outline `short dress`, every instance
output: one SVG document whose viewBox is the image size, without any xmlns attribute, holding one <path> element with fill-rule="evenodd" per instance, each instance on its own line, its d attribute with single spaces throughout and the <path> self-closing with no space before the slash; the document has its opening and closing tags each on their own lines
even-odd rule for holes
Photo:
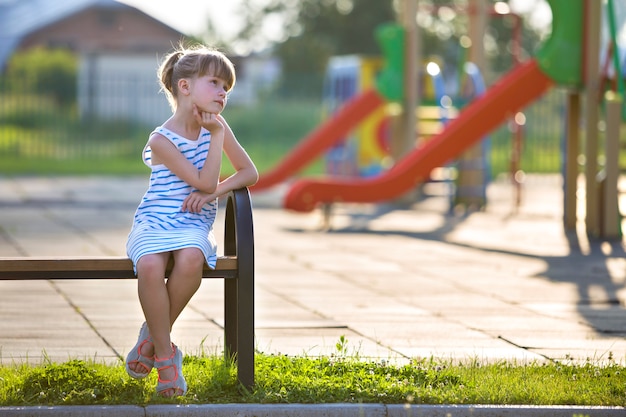
<svg viewBox="0 0 626 417">
<path fill-rule="evenodd" d="M 217 257 L 217 244 L 213 234 L 213 227 L 218 205 L 216 199 L 204 205 L 200 213 L 182 212 L 183 201 L 195 189 L 176 176 L 163 164 L 151 165 L 151 149 L 147 144 L 143 152 L 143 161 L 151 170 L 148 189 L 144 195 L 135 213 L 132 227 L 128 237 L 126 248 L 128 257 L 132 260 L 135 271 L 138 260 L 144 255 L 178 250 L 184 248 L 195 247 L 201 250 L 209 267 L 215 268 Z M 199 170 L 204 166 L 210 144 L 210 132 L 202 128 L 197 140 L 189 140 L 163 127 L 157 127 L 155 131 L 171 141 L 184 156 Z"/>
</svg>

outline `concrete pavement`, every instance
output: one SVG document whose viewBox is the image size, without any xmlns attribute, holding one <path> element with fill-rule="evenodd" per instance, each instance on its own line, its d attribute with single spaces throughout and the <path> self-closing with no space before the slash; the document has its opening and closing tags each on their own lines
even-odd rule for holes
<svg viewBox="0 0 626 417">
<path fill-rule="evenodd" d="M 203 417 L 216 417 L 584 417 L 623 417 L 625 408 L 617 407 L 549 406 L 501 406 L 479 405 L 419 405 L 410 407 L 400 404 L 341 404 L 216 404 L 179 406 L 173 405 L 127 406 L 80 406 L 0 408 L 3 417 Z"/>
<path fill-rule="evenodd" d="M 626 265 L 623 242 L 588 241 L 583 232 L 563 232 L 560 179 L 556 176 L 530 177 L 525 185 L 522 206 L 514 208 L 512 187 L 506 182 L 495 182 L 488 188 L 489 204 L 485 211 L 450 216 L 446 197 L 434 184 L 427 197 L 410 206 L 376 205 L 341 205 L 334 209 L 331 231 L 321 231 L 321 213 L 297 214 L 280 210 L 281 189 L 253 195 L 257 273 L 256 296 L 256 337 L 259 352 L 315 356 L 335 353 L 337 340 L 345 335 L 348 353 L 378 360 L 404 361 L 416 357 L 436 357 L 464 360 L 583 360 L 624 362 L 626 358 Z M 0 361 L 4 363 L 89 357 L 114 362 L 134 345 L 142 318 L 134 281 L 56 281 L 0 282 Z M 145 178 L 0 177 L 0 256 L 77 255 L 125 255 L 124 246 L 133 212 L 147 184 Z M 174 328 L 174 340 L 187 353 L 222 352 L 222 282 L 206 280 Z M 215 232 L 221 236 L 221 219 Z"/>
</svg>

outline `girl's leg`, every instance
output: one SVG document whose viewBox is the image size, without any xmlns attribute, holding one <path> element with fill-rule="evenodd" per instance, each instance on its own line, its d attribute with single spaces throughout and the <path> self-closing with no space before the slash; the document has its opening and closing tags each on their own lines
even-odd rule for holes
<svg viewBox="0 0 626 417">
<path fill-rule="evenodd" d="M 139 298 L 150 332 L 153 342 L 155 355 L 161 358 L 170 357 L 172 350 L 170 336 L 170 319 L 169 317 L 170 305 L 169 297 L 165 281 L 165 271 L 170 253 L 157 253 L 142 256 L 137 263 L 138 289 Z"/>
<path fill-rule="evenodd" d="M 174 252 L 174 266 L 167 282 L 167 289 L 170 304 L 169 311 L 170 325 L 174 325 L 173 324 L 200 286 L 202 278 L 202 271 L 205 259 L 202 251 L 196 248 L 186 248 Z"/>
<path fill-rule="evenodd" d="M 167 314 L 168 332 L 168 344 L 169 342 L 169 333 L 173 324 L 198 288 L 201 282 L 204 257 L 201 251 L 195 248 L 187 248 L 173 252 L 174 260 L 174 266 L 168 278 L 167 283 L 164 287 L 167 296 L 169 309 L 161 310 Z M 176 374 L 178 370 L 174 367 L 166 367 L 159 369 L 159 381 L 175 381 L 177 377 Z M 183 387 L 178 387 L 165 390 L 160 393 L 164 396 L 169 397 L 183 393 Z M 171 347 L 166 355 L 162 355 L 159 350 L 155 350 L 155 360 L 167 358 L 171 356 Z M 160 321 L 164 318 L 160 316 Z"/>
</svg>

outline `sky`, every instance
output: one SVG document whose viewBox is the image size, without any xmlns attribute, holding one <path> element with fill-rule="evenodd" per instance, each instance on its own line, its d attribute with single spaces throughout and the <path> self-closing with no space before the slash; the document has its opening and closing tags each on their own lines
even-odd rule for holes
<svg viewBox="0 0 626 417">
<path fill-rule="evenodd" d="M 215 28 L 227 38 L 233 35 L 238 27 L 238 19 L 235 11 L 240 2 L 239 0 L 117 0 L 137 8 L 185 34 L 194 35 L 203 33 L 207 26 L 207 21 L 211 21 Z"/>
<path fill-rule="evenodd" d="M 240 55 L 246 55 L 253 50 L 259 51 L 265 49 L 270 41 L 278 42 L 285 37 L 282 23 L 276 15 L 270 16 L 265 16 L 262 26 L 263 37 L 256 38 L 252 41 L 240 42 L 233 41 L 240 30 L 243 23 L 237 12 L 238 7 L 242 4 L 242 0 L 116 0 L 124 3 L 133 6 L 187 35 L 196 36 L 206 41 L 205 36 L 209 22 L 211 23 L 217 39 L 229 42 L 228 49 Z M 259 4 L 264 4 L 268 0 L 254 0 Z"/>
<path fill-rule="evenodd" d="M 237 31 L 241 24 L 236 12 L 237 7 L 241 4 L 241 0 L 117 0 L 135 7 L 147 13 L 178 30 L 184 33 L 192 35 L 202 34 L 205 30 L 209 19 L 222 39 L 230 39 Z M 517 12 L 525 14 L 533 23 L 541 27 L 549 26 L 551 21 L 551 11 L 545 0 L 509 0 L 511 8 Z M 266 26 L 277 28 L 276 24 Z M 264 0 L 258 0 L 261 4 Z"/>
<path fill-rule="evenodd" d="M 552 17 L 551 9 L 545 0 L 509 0 L 509 5 L 512 11 L 523 15 L 534 25 L 541 28 L 549 27 L 551 23 Z"/>
<path fill-rule="evenodd" d="M 117 0 L 125 3 L 134 6 L 166 23 L 182 32 L 193 34 L 202 32 L 206 27 L 206 23 L 210 19 L 217 30 L 227 35 L 232 35 L 239 24 L 236 12 L 236 8 L 241 4 L 240 0 Z M 545 0 L 509 0 L 510 6 L 515 11 L 529 15 L 533 21 L 542 26 L 549 25 L 551 18 L 550 9 Z"/>
</svg>

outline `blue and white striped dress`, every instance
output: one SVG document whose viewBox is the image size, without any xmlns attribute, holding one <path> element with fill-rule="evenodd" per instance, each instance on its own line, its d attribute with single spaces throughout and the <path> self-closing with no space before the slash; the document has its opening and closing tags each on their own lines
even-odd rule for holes
<svg viewBox="0 0 626 417">
<path fill-rule="evenodd" d="M 136 211 L 132 228 L 127 241 L 127 254 L 132 261 L 136 271 L 137 262 L 143 255 L 173 251 L 184 248 L 193 247 L 199 248 L 203 253 L 207 264 L 214 269 L 217 258 L 217 246 L 213 233 L 213 225 L 217 212 L 217 200 L 205 204 L 200 213 L 182 212 L 182 204 L 186 197 L 195 189 L 176 176 L 163 164 L 151 165 L 151 149 L 147 144 L 143 152 L 144 163 L 151 168 L 149 187 Z M 189 140 L 163 127 L 158 127 L 155 131 L 171 141 L 184 156 L 199 170 L 204 166 L 210 144 L 210 132 L 202 128 L 198 140 Z"/>
</svg>

